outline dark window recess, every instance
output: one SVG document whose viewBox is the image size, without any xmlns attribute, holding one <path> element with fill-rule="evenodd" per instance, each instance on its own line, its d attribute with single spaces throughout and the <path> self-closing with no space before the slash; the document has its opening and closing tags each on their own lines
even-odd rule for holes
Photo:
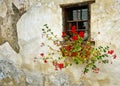
<svg viewBox="0 0 120 86">
<path fill-rule="evenodd" d="M 65 31 L 70 37 L 72 36 L 71 29 L 73 26 L 76 26 L 76 30 L 79 32 L 82 32 L 80 31 L 84 32 L 84 40 L 90 40 L 90 8 L 91 4 L 95 2 L 95 0 L 90 0 L 92 1 L 80 2 L 82 3 L 68 4 L 64 4 L 60 5 L 62 9 L 63 23 L 63 31 Z"/>
<path fill-rule="evenodd" d="M 78 32 L 83 31 L 84 33 L 84 39 L 87 40 L 88 38 L 89 28 L 89 24 L 88 26 L 89 22 L 89 11 L 88 7 L 89 9 L 88 5 L 83 6 L 73 7 L 67 8 L 65 9 L 66 13 L 65 18 L 66 16 L 66 28 L 68 29 L 64 30 L 68 33 L 68 36 L 71 32 L 70 31 L 73 25 L 74 26 L 75 25 L 77 29 Z"/>
</svg>

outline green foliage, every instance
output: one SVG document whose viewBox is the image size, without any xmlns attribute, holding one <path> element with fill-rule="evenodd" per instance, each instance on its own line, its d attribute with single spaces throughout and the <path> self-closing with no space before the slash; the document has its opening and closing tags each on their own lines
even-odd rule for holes
<svg viewBox="0 0 120 86">
<path fill-rule="evenodd" d="M 44 24 L 45 29 L 42 29 L 43 33 L 48 39 L 48 40 L 52 40 L 55 45 L 59 47 L 60 47 L 59 51 L 56 51 L 61 55 L 57 61 L 57 62 L 61 62 L 61 60 L 64 65 L 64 69 L 65 68 L 68 66 L 72 66 L 73 62 L 74 63 L 77 65 L 83 65 L 81 64 L 85 65 L 83 71 L 84 73 L 88 73 L 91 70 L 95 71 L 95 72 L 99 70 L 97 66 L 95 65 L 101 63 L 106 64 L 110 62 L 109 59 L 112 59 L 110 58 L 116 55 L 114 54 L 113 56 L 114 51 L 109 49 L 109 46 L 103 47 L 104 46 L 100 46 L 96 48 L 88 41 L 84 41 L 84 37 L 83 39 L 84 34 L 78 34 L 78 32 L 73 32 L 71 39 L 70 40 L 70 36 L 69 36 L 64 32 L 63 31 L 62 36 L 65 40 L 62 44 L 57 37 L 51 30 L 47 25 L 46 23 L 45 26 Z M 48 56 L 49 55 L 53 55 L 52 54 L 50 54 L 54 52 L 49 52 Z M 55 50 L 51 48 L 51 50 L 55 51 Z M 74 29 L 73 31 L 75 31 Z M 49 59 L 48 57 L 47 59 Z"/>
</svg>

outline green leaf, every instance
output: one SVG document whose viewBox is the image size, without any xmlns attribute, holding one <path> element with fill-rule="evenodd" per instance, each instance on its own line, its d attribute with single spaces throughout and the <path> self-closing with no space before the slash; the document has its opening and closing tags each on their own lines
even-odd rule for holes
<svg viewBox="0 0 120 86">
<path fill-rule="evenodd" d="M 107 52 L 105 51 L 107 50 L 103 49 L 104 52 Z"/>
<path fill-rule="evenodd" d="M 48 29 L 47 32 L 50 32 L 51 30 L 52 29 Z"/>
<path fill-rule="evenodd" d="M 102 59 L 102 56 L 97 56 L 98 61 L 99 60 Z"/>
<path fill-rule="evenodd" d="M 95 69 L 96 67 L 96 65 L 92 65 L 92 69 Z"/>
<path fill-rule="evenodd" d="M 103 54 L 101 57 L 105 57 Z"/>
<path fill-rule="evenodd" d="M 44 26 L 47 26 L 47 24 L 44 24 Z"/>
<path fill-rule="evenodd" d="M 67 61 L 66 63 L 65 61 L 65 67 L 69 66 L 68 65 Z"/>
<path fill-rule="evenodd" d="M 44 29 L 41 30 L 44 31 Z"/>
<path fill-rule="evenodd" d="M 72 63 L 70 63 L 70 66 L 72 66 Z"/>
<path fill-rule="evenodd" d="M 85 56 L 86 52 L 85 49 L 84 51 L 83 49 L 82 54 L 84 54 Z"/>
<path fill-rule="evenodd" d="M 105 57 L 108 57 L 108 54 L 104 54 Z"/>
<path fill-rule="evenodd" d="M 88 68 L 84 68 L 84 73 L 88 73 L 89 69 Z"/>
<path fill-rule="evenodd" d="M 77 62 L 76 60 L 76 64 L 79 64 L 78 60 Z"/>
<path fill-rule="evenodd" d="M 102 60 L 102 62 L 106 64 L 107 63 L 109 63 L 109 60 Z"/>
<path fill-rule="evenodd" d="M 74 59 L 74 61 L 76 64 L 80 64 L 79 63 L 77 59 Z"/>
<path fill-rule="evenodd" d="M 108 49 L 109 49 L 109 46 L 105 47 Z"/>
</svg>

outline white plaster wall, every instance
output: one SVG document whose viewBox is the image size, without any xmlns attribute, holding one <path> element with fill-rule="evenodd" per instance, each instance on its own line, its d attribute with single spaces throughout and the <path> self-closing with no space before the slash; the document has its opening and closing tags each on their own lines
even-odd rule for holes
<svg viewBox="0 0 120 86">
<path fill-rule="evenodd" d="M 6 15 L 7 9 L 4 2 L 1 0 L 0 3 L 0 7 L 1 5 L 0 10 L 0 15 L 1 17 L 5 17 Z"/>
<path fill-rule="evenodd" d="M 91 38 L 95 40 L 96 44 L 96 46 L 99 45 L 103 44 L 104 45 L 110 45 L 111 43 L 111 48 L 112 48 L 116 51 L 118 55 L 118 59 L 114 61 L 112 65 L 106 65 L 103 68 L 101 64 L 102 69 L 100 74 L 94 74 L 90 73 L 88 74 L 86 79 L 85 80 L 89 85 L 87 86 L 119 86 L 120 84 L 119 85 L 120 79 L 119 81 L 120 73 L 120 66 L 119 68 L 120 61 L 119 57 L 120 49 L 119 44 L 120 46 L 120 39 L 119 35 L 120 29 L 120 19 L 119 21 L 120 15 L 119 16 L 120 11 L 119 9 L 120 5 L 120 1 L 118 0 L 104 1 L 106 0 L 96 0 L 96 2 L 91 5 Z M 59 4 L 77 2 L 87 1 L 85 0 L 75 0 L 77 1 L 72 0 L 68 1 L 64 0 L 43 0 L 39 1 L 35 0 L 37 1 L 29 1 L 31 2 L 31 6 L 29 10 L 28 10 L 26 14 L 24 14 L 18 23 L 18 31 L 19 43 L 21 46 L 21 51 L 24 57 L 24 63 L 32 66 L 34 68 L 32 69 L 37 69 L 36 65 L 33 63 L 32 62 L 30 58 L 31 58 L 37 55 L 41 52 L 45 51 L 39 48 L 39 44 L 43 41 L 45 42 L 46 41 L 45 39 L 41 39 L 41 28 L 42 28 L 44 24 L 48 24 L 49 27 L 60 37 L 62 30 L 62 18 L 61 9 L 59 6 Z M 75 81 L 79 81 L 81 74 L 81 68 L 77 66 L 73 66 L 71 69 L 71 67 L 65 70 L 71 72 L 75 79 Z M 48 71 L 49 69 L 45 70 Z M 100 32 L 100 34 L 97 33 Z"/>
</svg>

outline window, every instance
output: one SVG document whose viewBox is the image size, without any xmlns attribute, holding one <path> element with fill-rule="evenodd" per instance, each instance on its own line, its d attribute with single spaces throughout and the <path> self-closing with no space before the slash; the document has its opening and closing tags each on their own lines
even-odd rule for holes
<svg viewBox="0 0 120 86">
<path fill-rule="evenodd" d="M 84 32 L 84 40 L 89 40 L 90 38 L 90 4 L 94 2 L 95 1 L 88 1 L 86 2 L 78 3 L 74 4 L 70 4 L 66 5 L 65 4 L 61 5 L 62 11 L 63 15 L 62 13 L 63 17 L 63 31 L 65 31 L 71 38 L 72 32 L 71 34 L 71 29 L 72 27 L 76 27 L 77 32 Z"/>
</svg>

